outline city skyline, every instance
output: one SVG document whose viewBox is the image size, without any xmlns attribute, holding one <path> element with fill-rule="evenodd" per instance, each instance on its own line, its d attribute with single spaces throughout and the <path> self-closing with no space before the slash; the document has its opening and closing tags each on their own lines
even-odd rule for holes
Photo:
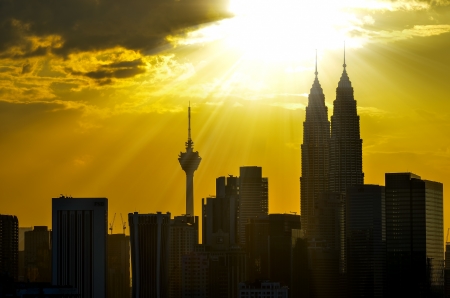
<svg viewBox="0 0 450 298">
<path fill-rule="evenodd" d="M 408 1 L 402 1 L 409 5 L 380 9 L 347 7 L 363 24 L 357 28 L 366 35 L 368 42 L 358 43 L 349 30 L 338 40 L 330 37 L 329 44 L 310 43 L 297 53 L 298 58 L 273 54 L 274 60 L 248 56 L 244 50 L 231 47 L 230 54 L 222 56 L 224 49 L 230 49 L 222 39 L 208 39 L 207 33 L 192 31 L 184 36 L 171 35 L 178 45 L 142 50 L 123 44 L 122 48 L 100 47 L 96 50 L 79 47 L 80 52 L 72 51 L 65 62 L 57 51 L 58 33 L 45 35 L 34 49 L 51 44 L 48 54 L 15 56 L 7 54 L 14 48 L 0 48 L 0 121 L 5 132 L 0 135 L 2 188 L 0 203 L 1 214 L 12 214 L 18 216 L 20 226 L 51 225 L 51 198 L 62 194 L 77 197 L 109 197 L 109 215 L 117 213 L 169 211 L 176 215 L 185 213 L 185 175 L 175 158 L 184 148 L 187 105 L 191 100 L 193 117 L 192 128 L 195 133 L 195 149 L 201 152 L 202 163 L 195 174 L 194 193 L 195 210 L 201 210 L 201 199 L 215 193 L 215 178 L 228 174 L 237 175 L 240 166 L 259 166 L 263 168 L 263 176 L 270 179 L 269 198 L 269 213 L 299 212 L 300 147 L 305 110 L 314 70 L 314 48 L 318 48 L 319 58 L 318 69 L 330 120 L 335 91 L 341 73 L 343 40 L 347 40 L 347 69 L 358 103 L 363 144 L 363 168 L 365 183 L 384 185 L 384 172 L 412 172 L 445 185 L 450 183 L 447 173 L 450 163 L 450 145 L 448 113 L 450 106 L 448 81 L 450 21 L 444 16 L 450 7 L 426 4 L 414 6 Z M 200 26 L 204 30 L 231 26 L 235 17 L 214 25 Z M 444 228 L 450 225 L 450 213 L 447 203 L 444 207 Z M 121 77 L 121 71 L 137 74 Z M 368 33 L 386 34 L 376 38 Z M 114 232 L 120 231 L 120 225 L 116 224 Z M 211 50 L 222 49 L 217 55 Z M 83 62 L 76 68 L 76 60 Z M 310 41 L 301 31 L 304 40 Z M 444 198 L 449 194 L 444 188 Z M 267 47 L 274 51 L 274 44 Z"/>
</svg>

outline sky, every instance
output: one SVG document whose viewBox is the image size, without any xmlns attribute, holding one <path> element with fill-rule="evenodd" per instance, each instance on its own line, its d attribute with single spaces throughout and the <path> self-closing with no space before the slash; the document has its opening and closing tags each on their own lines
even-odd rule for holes
<svg viewBox="0 0 450 298">
<path fill-rule="evenodd" d="M 177 161 L 187 139 L 187 109 L 190 102 L 192 113 L 192 140 L 202 159 L 194 178 L 195 215 L 201 215 L 201 199 L 215 194 L 215 179 L 220 176 L 239 175 L 239 166 L 261 166 L 265 177 L 269 177 L 269 213 L 300 212 L 300 160 L 307 96 L 314 80 L 315 55 L 317 50 L 319 80 L 324 90 L 328 113 L 331 117 L 336 88 L 342 71 L 344 41 L 347 69 L 357 101 L 363 147 L 363 168 L 366 183 L 384 185 L 384 172 L 413 172 L 428 180 L 444 183 L 444 228 L 450 227 L 449 187 L 450 181 L 450 1 L 325 0 L 307 1 L 283 0 L 66 0 L 0 0 L 0 213 L 18 215 L 20 226 L 51 225 L 51 198 L 63 195 L 75 197 L 108 197 L 110 222 L 117 212 L 114 233 L 121 232 L 120 213 L 126 222 L 128 212 L 153 213 L 159 211 L 179 215 L 185 213 L 185 175 Z"/>
</svg>

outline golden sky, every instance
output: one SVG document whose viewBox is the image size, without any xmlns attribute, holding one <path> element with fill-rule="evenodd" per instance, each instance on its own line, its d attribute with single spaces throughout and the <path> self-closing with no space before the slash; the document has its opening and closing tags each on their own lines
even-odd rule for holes
<svg viewBox="0 0 450 298">
<path fill-rule="evenodd" d="M 309 1 L 287 0 L 180 0 L 176 1 L 156 0 L 74 0 L 62 1 L 0 0 L 0 213 L 18 215 L 20 226 L 51 225 L 51 198 L 62 194 L 77 197 L 108 197 L 110 215 L 137 211 L 147 213 L 170 211 L 175 216 L 185 211 L 185 175 L 177 160 L 187 138 L 187 106 L 190 101 L 192 109 L 192 138 L 202 160 L 194 179 L 195 215 L 201 215 L 201 198 L 215 194 L 215 177 L 239 174 L 239 166 L 254 165 L 263 167 L 263 175 L 269 178 L 269 213 L 300 211 L 300 150 L 307 97 L 314 78 L 314 55 L 317 48 L 319 76 L 331 117 L 336 87 L 342 72 L 344 40 L 346 44 L 347 69 L 358 105 L 363 143 L 363 168 L 366 183 L 384 185 L 384 173 L 412 171 L 425 179 L 444 182 L 444 198 L 449 198 L 450 138 L 450 6 L 448 1 L 323 0 Z M 445 203 L 445 227 L 450 227 L 450 205 Z M 117 217 L 114 232 L 121 232 Z"/>
</svg>

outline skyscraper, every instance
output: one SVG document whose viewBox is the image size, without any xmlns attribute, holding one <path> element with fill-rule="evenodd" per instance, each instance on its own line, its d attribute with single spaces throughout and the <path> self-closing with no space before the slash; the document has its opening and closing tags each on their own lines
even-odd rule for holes
<svg viewBox="0 0 450 298">
<path fill-rule="evenodd" d="M 385 191 L 386 207 L 387 295 L 384 297 L 398 297 L 399 292 L 405 297 L 441 297 L 444 293 L 444 278 L 443 273 L 444 269 L 443 232 L 443 183 L 423 180 L 417 175 L 410 173 L 386 173 L 385 177 L 386 181 Z"/>
<path fill-rule="evenodd" d="M 240 167 L 239 187 L 238 220 L 238 237 L 240 245 L 245 245 L 245 233 L 246 225 L 250 219 L 259 216 L 268 214 L 268 179 L 263 177 L 262 176 L 262 168 L 255 166 Z"/>
<path fill-rule="evenodd" d="M 169 271 L 169 298 L 178 298 L 182 296 L 182 257 L 189 254 L 194 251 L 194 246 L 198 244 L 198 216 L 194 217 L 186 215 L 181 216 L 175 216 L 170 225 L 170 248 Z"/>
<path fill-rule="evenodd" d="M 293 230 L 298 231 L 301 227 L 299 215 L 289 214 L 268 214 L 270 215 L 261 216 L 251 219 L 246 226 L 246 249 L 248 257 L 248 280 L 252 281 L 257 280 L 270 280 L 281 283 L 284 286 L 291 288 L 291 279 L 292 275 L 290 270 L 292 262 L 291 249 L 292 251 L 292 243 L 294 235 Z"/>
<path fill-rule="evenodd" d="M 32 282 L 51 282 L 52 277 L 51 274 L 51 231 L 49 231 L 47 226 L 35 226 L 33 231 L 29 231 L 25 232 L 25 242 L 24 259 L 26 280 Z"/>
<path fill-rule="evenodd" d="M 110 234 L 108 237 L 108 252 L 107 257 L 108 261 L 107 276 L 107 286 L 108 298 L 130 298 L 130 236 L 123 234 Z"/>
<path fill-rule="evenodd" d="M 201 161 L 198 151 L 193 151 L 193 146 L 194 144 L 191 138 L 190 115 L 190 105 L 188 108 L 188 139 L 186 143 L 186 151 L 180 153 L 178 160 L 183 170 L 186 174 L 186 214 L 194 217 L 194 204 L 193 181 L 194 173 L 197 169 Z"/>
<path fill-rule="evenodd" d="M 318 79 L 317 64 L 317 56 L 316 59 L 316 64 L 315 79 L 311 88 L 306 109 L 305 121 L 303 125 L 303 143 L 301 146 L 301 161 L 302 175 L 300 179 L 301 199 L 301 214 L 302 228 L 309 236 L 309 223 L 310 217 L 314 215 L 314 205 L 320 193 L 328 190 L 329 145 L 330 133 L 330 123 L 328 120 L 328 111 L 325 102 L 325 97 L 321 86 Z"/>
<path fill-rule="evenodd" d="M 17 281 L 18 279 L 18 256 L 19 234 L 19 228 L 18 217 L 11 215 L 0 215 L 0 275 L 5 275 L 9 276 L 12 280 Z"/>
<path fill-rule="evenodd" d="M 128 214 L 130 230 L 131 255 L 132 263 L 132 298 L 148 298 L 152 297 L 163 298 L 168 298 L 169 282 L 169 263 L 170 241 L 170 223 L 171 213 L 163 214 L 159 212 L 156 214 L 139 214 L 137 212 Z"/>
<path fill-rule="evenodd" d="M 347 187 L 354 185 L 360 185 L 364 184 L 364 175 L 362 171 L 362 140 L 360 137 L 360 128 L 359 117 L 357 113 L 357 103 L 354 97 L 354 91 L 346 71 L 345 52 L 344 53 L 344 68 L 336 92 L 336 99 L 334 102 L 334 110 L 331 119 L 330 159 L 329 160 L 329 191 L 342 193 L 345 192 Z"/>
<path fill-rule="evenodd" d="M 219 232 L 219 230 L 227 234 L 229 239 L 229 244 L 234 244 L 238 242 L 237 236 L 237 205 L 239 198 L 239 178 L 230 175 L 229 177 L 220 177 L 216 179 L 216 197 L 211 197 L 202 199 L 202 240 L 203 244 L 210 245 L 212 244 L 213 234 Z"/>
<path fill-rule="evenodd" d="M 106 276 L 107 264 L 106 260 L 107 248 L 107 233 L 108 229 L 107 225 L 108 215 L 108 199 L 104 198 L 69 198 L 62 196 L 61 198 L 52 198 L 52 225 L 53 229 L 52 238 L 52 281 L 54 285 L 64 286 L 69 285 L 77 288 L 81 297 L 86 298 L 106 298 Z"/>
<path fill-rule="evenodd" d="M 349 297 L 384 297 L 384 292 L 386 260 L 386 231 L 385 208 L 385 187 L 377 185 L 357 185 L 347 188 L 346 206 L 347 210 L 347 231 L 348 265 Z"/>
</svg>

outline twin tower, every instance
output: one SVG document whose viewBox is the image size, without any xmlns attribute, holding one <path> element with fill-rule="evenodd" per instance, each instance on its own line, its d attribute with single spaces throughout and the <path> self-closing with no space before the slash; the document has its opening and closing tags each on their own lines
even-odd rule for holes
<svg viewBox="0 0 450 298">
<path fill-rule="evenodd" d="M 362 171 L 362 140 L 360 136 L 360 130 L 359 117 L 357 113 L 357 107 L 352 86 L 346 70 L 345 58 L 344 52 L 343 72 L 337 87 L 333 113 L 331 117 L 331 126 L 328 117 L 328 110 L 325 104 L 325 97 L 318 78 L 317 65 L 317 56 L 316 61 L 315 79 L 309 94 L 303 133 L 303 143 L 301 147 L 301 161 L 302 175 L 300 179 L 301 199 L 301 219 L 302 229 L 310 236 L 311 234 L 316 202 L 325 193 L 344 193 L 349 186 L 364 184 L 364 175 Z"/>
</svg>

